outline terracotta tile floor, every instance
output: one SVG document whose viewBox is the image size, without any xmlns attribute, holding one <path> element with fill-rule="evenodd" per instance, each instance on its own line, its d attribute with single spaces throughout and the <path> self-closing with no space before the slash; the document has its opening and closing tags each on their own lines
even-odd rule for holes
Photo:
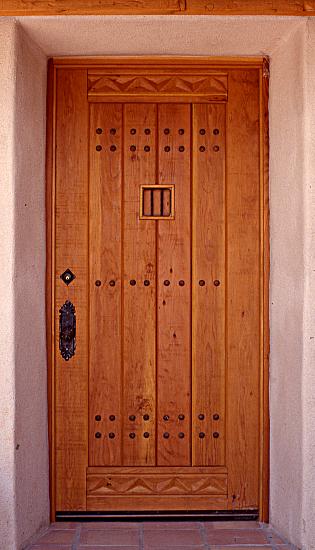
<svg viewBox="0 0 315 550">
<path fill-rule="evenodd" d="M 223 550 L 227 549 L 242 550 L 288 550 L 293 548 L 269 528 L 258 523 L 241 521 L 235 522 L 177 522 L 141 522 L 137 523 L 115 522 L 54 523 L 26 550 L 102 550 L 166 550 Z"/>
</svg>

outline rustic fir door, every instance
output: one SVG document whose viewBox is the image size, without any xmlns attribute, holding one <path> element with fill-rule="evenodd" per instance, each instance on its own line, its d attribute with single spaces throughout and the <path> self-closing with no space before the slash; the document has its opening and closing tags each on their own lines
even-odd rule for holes
<svg viewBox="0 0 315 550">
<path fill-rule="evenodd" d="M 51 428 L 53 509 L 59 512 L 97 511 L 258 510 L 262 505 L 265 471 L 263 467 L 265 403 L 264 351 L 265 331 L 264 231 L 266 216 L 264 209 L 264 119 L 263 90 L 266 86 L 262 59 L 243 66 L 215 66 L 201 61 L 194 64 L 178 61 L 171 66 L 162 61 L 144 66 L 137 62 L 70 66 L 53 63 L 53 126 L 50 163 L 53 182 L 51 230 L 53 323 L 52 408 Z"/>
</svg>

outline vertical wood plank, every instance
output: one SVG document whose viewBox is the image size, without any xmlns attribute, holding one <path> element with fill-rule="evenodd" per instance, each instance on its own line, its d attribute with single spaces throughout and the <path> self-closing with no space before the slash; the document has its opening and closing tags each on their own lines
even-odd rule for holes
<svg viewBox="0 0 315 550">
<path fill-rule="evenodd" d="M 156 184 L 156 106 L 151 104 L 125 104 L 124 109 L 124 226 L 123 231 L 124 253 L 124 326 L 123 341 L 124 373 L 123 380 L 124 402 L 124 446 L 123 457 L 124 465 L 155 465 L 155 412 L 156 355 L 155 328 L 156 314 L 156 256 L 155 249 L 156 237 L 155 222 L 150 220 L 140 220 L 140 184 Z M 148 415 L 148 420 L 144 420 L 144 415 Z M 144 147 L 150 147 L 146 152 Z M 149 438 L 143 435 L 149 433 Z"/>
<path fill-rule="evenodd" d="M 259 468 L 260 420 L 259 416 L 260 390 L 260 210 L 259 108 L 259 70 L 242 70 L 229 72 L 229 91 L 227 141 L 228 163 L 227 213 L 228 225 L 228 297 L 227 320 L 228 331 L 227 352 L 227 459 L 229 486 L 229 507 L 234 508 L 259 507 Z"/>
<path fill-rule="evenodd" d="M 157 387 L 158 401 L 158 465 L 178 466 L 191 464 L 191 303 L 191 222 L 190 199 L 191 192 L 190 155 L 190 117 L 191 109 L 190 105 L 177 104 L 160 104 L 158 108 L 159 146 L 159 184 L 175 184 L 175 220 L 162 220 L 158 222 L 157 261 L 157 276 L 158 308 L 157 331 L 158 383 Z M 166 433 L 170 434 L 168 438 L 163 437 Z M 183 287 L 178 283 L 184 281 Z M 169 133 L 165 133 L 165 129 L 169 129 Z M 164 420 L 165 416 L 170 420 Z"/>
<path fill-rule="evenodd" d="M 121 200 L 122 196 L 121 173 L 122 145 L 122 104 L 90 104 L 90 175 L 89 204 L 90 236 L 89 240 L 90 254 L 90 358 L 89 381 L 89 465 L 121 465 L 121 343 Z M 102 435 L 98 438 L 94 437 L 97 432 Z M 96 150 L 101 145 L 101 151 Z"/>
<path fill-rule="evenodd" d="M 225 465 L 225 295 L 226 291 L 225 238 L 225 105 L 214 105 L 200 104 L 193 107 L 193 265 L 193 386 L 193 465 Z"/>
<path fill-rule="evenodd" d="M 56 356 L 55 360 L 56 378 L 56 506 L 57 510 L 86 510 L 86 470 L 88 459 L 88 313 L 87 284 L 88 258 L 88 126 L 87 73 L 85 69 L 80 70 L 60 69 L 57 74 L 56 168 L 56 263 L 55 340 Z M 59 353 L 59 309 L 67 299 L 75 305 L 77 321 L 77 347 L 75 356 L 66 363 Z M 59 277 L 68 267 L 77 277 L 68 287 Z"/>
</svg>

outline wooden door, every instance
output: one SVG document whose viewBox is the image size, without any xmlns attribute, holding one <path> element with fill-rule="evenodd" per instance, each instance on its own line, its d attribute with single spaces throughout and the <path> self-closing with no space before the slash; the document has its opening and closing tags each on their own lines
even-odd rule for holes
<svg viewBox="0 0 315 550">
<path fill-rule="evenodd" d="M 266 219 L 265 172 L 266 155 L 263 62 L 258 60 L 247 66 L 212 67 L 209 62 L 148 65 L 69 66 L 54 62 L 54 117 L 50 165 L 53 184 L 51 247 L 54 283 L 52 290 L 53 323 L 52 408 L 51 426 L 53 507 L 57 512 L 70 511 L 263 510 L 266 476 L 266 340 Z"/>
</svg>

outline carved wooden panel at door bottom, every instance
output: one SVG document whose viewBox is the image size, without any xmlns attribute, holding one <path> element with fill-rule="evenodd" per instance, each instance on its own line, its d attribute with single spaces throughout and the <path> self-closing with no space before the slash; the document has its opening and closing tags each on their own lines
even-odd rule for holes
<svg viewBox="0 0 315 550">
<path fill-rule="evenodd" d="M 197 502 L 201 509 L 217 509 L 219 505 L 226 505 L 227 497 L 227 475 L 226 468 L 154 468 L 111 468 L 93 467 L 87 469 L 87 508 L 91 510 L 99 510 L 103 509 L 110 510 L 128 509 L 131 502 L 134 509 L 160 509 L 165 501 L 169 509 L 196 509 Z"/>
</svg>

